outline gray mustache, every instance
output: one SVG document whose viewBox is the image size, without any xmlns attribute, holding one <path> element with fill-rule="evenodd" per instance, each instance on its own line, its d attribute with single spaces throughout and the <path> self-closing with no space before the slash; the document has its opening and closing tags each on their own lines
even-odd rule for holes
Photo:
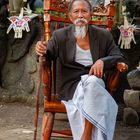
<svg viewBox="0 0 140 140">
<path fill-rule="evenodd" d="M 85 19 L 77 19 L 73 22 L 76 24 L 80 22 L 83 23 L 87 23 L 87 20 Z"/>
</svg>

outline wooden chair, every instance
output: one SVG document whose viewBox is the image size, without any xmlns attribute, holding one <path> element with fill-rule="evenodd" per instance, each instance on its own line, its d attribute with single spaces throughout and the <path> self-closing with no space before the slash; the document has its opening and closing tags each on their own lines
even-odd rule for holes
<svg viewBox="0 0 140 140">
<path fill-rule="evenodd" d="M 40 77 L 42 80 L 44 91 L 44 114 L 42 124 L 42 131 L 41 136 L 42 140 L 50 140 L 51 136 L 56 137 L 68 138 L 72 137 L 71 131 L 69 130 L 53 130 L 54 121 L 56 112 L 57 113 L 66 113 L 66 110 L 64 104 L 57 100 L 56 87 L 56 62 L 54 62 L 46 61 L 44 57 L 40 58 L 40 65 L 41 63 L 40 70 Z M 50 38 L 52 30 L 54 30 L 50 28 L 53 27 L 57 30 L 61 25 L 66 26 L 71 22 L 68 18 L 67 11 L 68 3 L 64 0 L 44 0 L 44 17 L 45 35 L 45 39 L 47 42 Z M 107 9 L 105 10 L 100 10 L 103 9 L 98 7 L 93 13 L 93 16 L 91 21 L 90 24 L 99 25 L 109 29 L 110 30 L 113 24 L 114 10 L 115 12 L 114 5 L 114 0 L 110 0 L 110 4 L 106 7 L 103 7 Z M 108 81 L 108 89 L 111 94 L 115 91 L 117 87 L 118 79 L 120 72 L 124 64 L 118 64 L 117 68 L 115 69 L 117 70 L 116 75 L 110 75 L 107 81 Z M 53 20 L 53 26 L 50 25 Z M 52 93 L 52 86 L 54 91 L 52 95 Z M 50 66 L 53 64 L 52 68 Z"/>
</svg>

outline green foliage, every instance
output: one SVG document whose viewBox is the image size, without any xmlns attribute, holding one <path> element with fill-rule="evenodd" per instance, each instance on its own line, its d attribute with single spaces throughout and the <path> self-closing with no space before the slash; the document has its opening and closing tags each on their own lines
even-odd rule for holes
<svg viewBox="0 0 140 140">
<path fill-rule="evenodd" d="M 36 8 L 35 13 L 39 15 L 43 15 L 44 13 L 44 9 L 42 8 Z"/>
<path fill-rule="evenodd" d="M 100 17 L 100 20 L 103 21 L 107 20 L 107 17 L 104 17 L 92 16 L 92 21 L 98 21 Z"/>
</svg>

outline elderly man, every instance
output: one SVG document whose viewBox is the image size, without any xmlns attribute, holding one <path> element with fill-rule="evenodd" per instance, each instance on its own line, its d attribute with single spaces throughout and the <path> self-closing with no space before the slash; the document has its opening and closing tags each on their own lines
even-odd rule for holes
<svg viewBox="0 0 140 140">
<path fill-rule="evenodd" d="M 116 46 L 111 35 L 107 30 L 92 26 L 89 25 L 89 21 L 91 20 L 92 10 L 90 2 L 87 0 L 72 0 L 69 5 L 69 17 L 73 24 L 69 26 L 56 31 L 55 30 L 53 34 L 47 45 L 43 42 L 39 41 L 36 46 L 36 53 L 40 56 L 46 55 L 45 56 L 50 59 L 56 59 L 58 56 L 60 61 L 61 67 L 61 74 L 62 80 L 60 90 L 60 98 L 65 105 L 67 110 L 71 128 L 74 140 L 112 140 L 114 131 L 117 112 L 117 106 L 115 102 L 108 92 L 106 91 L 104 83 L 102 79 L 105 71 L 110 69 L 114 67 L 118 62 L 123 60 L 119 50 Z"/>
</svg>

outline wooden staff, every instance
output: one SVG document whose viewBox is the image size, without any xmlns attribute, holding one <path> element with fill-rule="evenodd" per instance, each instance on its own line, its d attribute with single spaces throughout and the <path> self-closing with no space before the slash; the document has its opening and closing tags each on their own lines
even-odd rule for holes
<svg viewBox="0 0 140 140">
<path fill-rule="evenodd" d="M 40 56 L 39 59 L 39 77 L 36 91 L 36 110 L 34 120 L 34 140 L 36 140 L 37 134 L 38 119 L 39 109 L 39 100 L 40 90 L 42 79 L 42 69 L 43 61 L 43 57 Z"/>
<path fill-rule="evenodd" d="M 44 78 L 43 80 L 42 78 L 43 69 L 44 61 L 45 58 L 40 56 L 39 59 L 39 78 L 36 91 L 36 110 L 34 124 L 34 140 L 36 140 L 37 134 L 38 119 L 39 109 L 39 100 L 40 88 L 42 81 L 42 79 L 44 82 Z M 43 32 L 44 36 L 43 41 L 47 41 L 46 42 L 50 39 L 50 18 L 49 20 L 48 15 L 49 13 L 51 0 L 44 0 L 44 34 Z"/>
</svg>

